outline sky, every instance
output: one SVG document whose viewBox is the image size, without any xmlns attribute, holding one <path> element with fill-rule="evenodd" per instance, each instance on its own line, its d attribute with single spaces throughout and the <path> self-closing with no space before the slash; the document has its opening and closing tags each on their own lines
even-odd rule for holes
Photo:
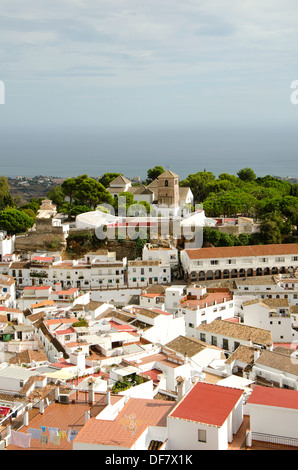
<svg viewBox="0 0 298 470">
<path fill-rule="evenodd" d="M 0 79 L 5 86 L 5 104 L 0 106 L 0 133 L 67 131 L 90 132 L 94 130 L 114 129 L 125 130 L 200 128 L 211 126 L 260 128 L 264 126 L 297 128 L 298 106 L 291 101 L 291 83 L 298 79 L 298 0 L 146 0 L 0 0 Z"/>
</svg>

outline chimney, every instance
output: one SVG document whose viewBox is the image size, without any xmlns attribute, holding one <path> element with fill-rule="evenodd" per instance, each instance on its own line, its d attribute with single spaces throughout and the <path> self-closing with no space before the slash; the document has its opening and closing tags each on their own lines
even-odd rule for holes
<svg viewBox="0 0 298 470">
<path fill-rule="evenodd" d="M 176 378 L 178 392 L 178 396 L 177 398 L 179 402 L 183 397 L 185 394 L 185 378 L 181 376 L 180 376 Z"/>
<path fill-rule="evenodd" d="M 89 388 L 88 393 L 89 400 L 89 404 L 94 404 L 94 385 L 95 379 L 91 377 L 88 381 Z"/>
<path fill-rule="evenodd" d="M 58 281 L 55 285 L 55 291 L 58 292 L 61 290 L 61 283 L 58 283 Z"/>
<path fill-rule="evenodd" d="M 109 405 L 111 404 L 111 393 L 109 390 L 106 394 L 106 404 Z"/>
<path fill-rule="evenodd" d="M 257 360 L 260 356 L 260 351 L 259 349 L 255 349 L 254 352 L 254 362 L 258 361 Z"/>
</svg>

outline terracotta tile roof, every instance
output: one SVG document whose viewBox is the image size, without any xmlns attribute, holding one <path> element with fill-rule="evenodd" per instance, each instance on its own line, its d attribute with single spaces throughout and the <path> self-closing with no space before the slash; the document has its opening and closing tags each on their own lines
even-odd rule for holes
<svg viewBox="0 0 298 470">
<path fill-rule="evenodd" d="M 225 362 L 226 364 L 230 364 L 234 362 L 235 361 L 239 361 L 248 364 L 253 364 L 254 362 L 254 356 L 255 348 L 243 345 L 239 345 L 237 348 L 229 357 Z"/>
<path fill-rule="evenodd" d="M 284 298 L 285 299 L 277 298 L 264 298 L 263 300 L 262 298 L 262 303 L 266 305 L 270 308 L 287 307 L 289 308 L 290 307 L 288 299 Z"/>
<path fill-rule="evenodd" d="M 250 326 L 243 324 L 239 324 L 218 319 L 217 319 L 208 324 L 200 325 L 196 330 L 222 335 L 226 337 L 249 341 L 269 347 L 272 346 L 273 343 L 271 331 L 255 327 Z"/>
<path fill-rule="evenodd" d="M 30 305 L 31 309 L 46 307 L 49 306 L 54 306 L 57 304 L 52 300 L 45 300 L 38 303 Z"/>
<path fill-rule="evenodd" d="M 228 290 L 221 292 L 223 291 L 217 292 L 208 292 L 207 295 L 203 296 L 200 298 L 195 298 L 195 296 L 189 295 L 182 297 L 179 303 L 181 308 L 197 308 L 201 309 L 225 302 L 232 301 L 233 297 L 232 293 Z"/>
<path fill-rule="evenodd" d="M 192 357 L 209 347 L 206 343 L 194 338 L 189 337 L 180 335 L 176 338 L 170 342 L 165 345 L 165 347 L 171 349 L 180 354 L 187 355 L 188 357 Z"/>
<path fill-rule="evenodd" d="M 239 257 L 269 256 L 280 255 L 298 255 L 298 244 L 285 244 L 257 245 L 243 246 L 221 247 L 213 247 L 193 249 L 189 249 L 185 250 L 187 254 L 190 259 L 228 258 Z"/>
<path fill-rule="evenodd" d="M 48 361 L 48 359 L 46 355 L 43 351 L 36 351 L 28 349 L 17 354 L 9 360 L 9 363 L 14 364 L 20 365 L 23 364 L 31 364 L 33 360 L 35 362 L 39 362 Z"/>
<path fill-rule="evenodd" d="M 298 359 L 291 357 L 291 355 L 283 353 L 276 351 L 262 350 L 260 357 L 256 360 L 255 365 L 261 365 L 283 372 L 289 373 L 289 374 L 298 376 Z M 294 353 L 295 349 L 291 352 Z"/>
<path fill-rule="evenodd" d="M 243 394 L 242 390 L 231 388 L 203 382 L 199 382 L 192 387 L 192 388 L 181 400 L 170 414 L 170 417 L 196 422 L 218 427 L 222 426 L 240 399 Z"/>
<path fill-rule="evenodd" d="M 114 421 L 110 421 L 93 418 L 89 419 L 83 428 L 75 438 L 74 443 L 82 443 L 99 445 L 104 446 L 131 448 L 134 443 L 149 426 L 161 426 L 166 427 L 167 423 L 167 416 L 176 404 L 162 400 L 151 400 L 134 398 L 130 398 L 127 403 L 118 415 Z"/>
</svg>

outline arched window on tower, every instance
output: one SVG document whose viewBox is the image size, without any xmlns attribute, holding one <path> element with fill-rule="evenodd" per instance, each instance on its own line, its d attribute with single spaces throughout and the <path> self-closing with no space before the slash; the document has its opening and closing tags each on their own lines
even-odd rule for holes
<svg viewBox="0 0 298 470">
<path fill-rule="evenodd" d="M 168 187 L 168 180 L 165 180 L 165 186 Z"/>
</svg>

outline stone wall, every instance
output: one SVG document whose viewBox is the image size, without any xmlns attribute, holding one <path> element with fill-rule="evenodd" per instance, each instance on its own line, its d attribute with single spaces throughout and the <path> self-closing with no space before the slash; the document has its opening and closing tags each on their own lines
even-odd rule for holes
<svg viewBox="0 0 298 470">
<path fill-rule="evenodd" d="M 36 223 L 34 228 L 26 234 L 20 236 L 16 236 L 15 241 L 15 251 L 27 252 L 42 251 L 63 251 L 66 247 L 66 240 L 64 232 L 62 226 L 52 226 L 52 219 L 36 219 Z"/>
</svg>

